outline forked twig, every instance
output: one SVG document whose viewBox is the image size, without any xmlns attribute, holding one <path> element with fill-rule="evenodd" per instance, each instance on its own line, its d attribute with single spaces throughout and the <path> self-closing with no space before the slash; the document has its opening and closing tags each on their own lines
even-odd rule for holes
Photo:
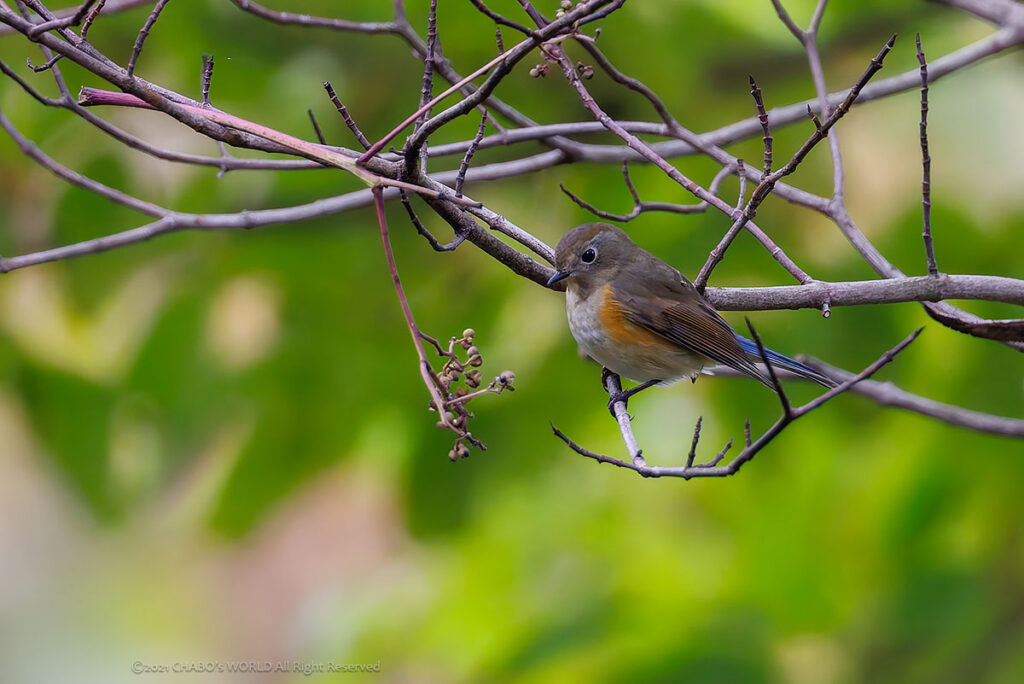
<svg viewBox="0 0 1024 684">
<path fill-rule="evenodd" d="M 56 18 L 45 21 L 36 25 L 27 32 L 28 37 L 34 38 L 43 33 L 55 29 L 62 29 L 80 24 L 91 12 L 94 17 L 94 11 L 93 7 L 97 0 L 85 0 L 73 14 L 62 18 Z M 83 29 L 83 36 L 86 30 Z M 101 0 L 100 5 L 103 4 Z"/>
<path fill-rule="evenodd" d="M 257 123 L 210 108 L 182 103 L 175 103 L 182 109 L 225 127 L 237 129 L 279 144 L 300 155 L 349 172 L 367 185 L 373 187 L 380 185 L 408 190 L 428 197 L 439 197 L 442 193 L 437 190 L 402 181 L 379 176 L 360 165 L 358 161 L 335 150 L 303 140 Z M 146 102 L 128 94 L 82 87 L 78 101 L 84 106 L 110 105 L 152 108 Z M 463 198 L 451 197 L 451 202 L 465 206 L 479 206 L 478 202 Z"/>
<path fill-rule="evenodd" d="M 575 66 L 557 45 L 549 51 L 559 63 L 566 78 L 576 90 L 583 104 L 604 127 L 621 138 L 629 147 L 663 171 L 667 176 L 700 199 L 707 202 L 727 215 L 732 216 L 736 213 L 732 206 L 707 191 L 682 173 L 647 144 L 636 136 L 629 132 L 602 109 L 584 85 Z M 786 255 L 784 251 L 747 217 L 744 224 L 755 237 L 764 244 L 773 258 L 801 283 L 809 282 L 811 278 Z"/>
<path fill-rule="evenodd" d="M 772 191 L 776 183 L 782 178 L 793 173 L 812 149 L 828 135 L 828 131 L 847 113 L 860 92 L 876 72 L 882 68 L 884 58 L 892 48 L 897 37 L 894 33 L 881 49 L 852 88 L 844 100 L 825 120 L 812 134 L 793 155 L 785 165 L 776 171 L 765 176 L 754 190 L 742 214 L 729 229 L 719 243 L 711 252 L 707 260 L 694 280 L 694 284 L 699 290 L 705 286 L 712 271 L 722 259 L 726 250 L 740 231 L 746 226 L 756 213 L 757 209 Z"/>
<path fill-rule="evenodd" d="M 576 204 L 598 217 L 603 219 L 625 223 L 633 220 L 643 213 L 652 212 L 662 212 L 680 214 L 696 214 L 705 212 L 710 204 L 706 201 L 688 205 L 673 203 L 641 200 L 629 174 L 628 162 L 623 162 L 622 167 L 623 180 L 633 200 L 633 209 L 627 214 L 617 214 L 599 209 L 593 205 L 574 194 L 563 185 L 559 185 L 560 190 Z M 739 173 L 739 165 L 721 168 L 713 179 L 707 190 L 717 198 L 721 184 L 726 177 L 735 172 Z M 745 178 L 741 176 L 741 187 L 745 187 Z"/>
</svg>

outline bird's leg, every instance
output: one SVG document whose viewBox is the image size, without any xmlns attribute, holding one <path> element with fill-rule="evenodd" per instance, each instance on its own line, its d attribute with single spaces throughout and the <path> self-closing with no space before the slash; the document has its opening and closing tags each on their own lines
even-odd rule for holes
<svg viewBox="0 0 1024 684">
<path fill-rule="evenodd" d="M 628 390 L 621 390 L 612 394 L 608 402 L 608 408 L 613 417 L 615 416 L 614 405 L 620 401 L 627 406 L 629 398 L 643 390 L 661 382 L 660 380 L 654 378 Z M 607 388 L 607 377 L 615 374 L 607 368 L 602 368 L 602 386 Z"/>
</svg>

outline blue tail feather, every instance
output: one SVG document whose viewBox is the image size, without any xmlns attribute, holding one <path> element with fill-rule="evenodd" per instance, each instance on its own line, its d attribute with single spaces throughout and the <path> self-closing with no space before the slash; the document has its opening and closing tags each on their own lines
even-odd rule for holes
<svg viewBox="0 0 1024 684">
<path fill-rule="evenodd" d="M 773 367 L 785 369 L 828 388 L 837 386 L 834 381 L 815 370 L 797 361 L 765 347 L 765 352 Z M 750 361 L 757 363 L 763 363 L 756 343 L 734 332 L 737 340 Z"/>
</svg>

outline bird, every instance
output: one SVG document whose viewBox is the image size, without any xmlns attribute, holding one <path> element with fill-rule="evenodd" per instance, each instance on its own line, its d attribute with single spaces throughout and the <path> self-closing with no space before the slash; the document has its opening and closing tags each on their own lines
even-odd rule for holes
<svg viewBox="0 0 1024 684">
<path fill-rule="evenodd" d="M 566 308 L 570 330 L 581 350 L 608 371 L 641 384 L 629 390 L 616 393 L 609 402 L 609 407 L 653 385 L 673 383 L 687 378 L 692 381 L 718 364 L 726 366 L 776 389 L 764 367 L 757 344 L 734 331 L 689 280 L 673 267 L 635 244 L 626 232 L 610 224 L 597 222 L 576 226 L 562 237 L 555 250 L 555 272 L 546 283 L 549 287 L 564 280 L 566 284 Z M 766 348 L 765 353 L 771 364 L 829 388 L 837 386 L 830 378 L 791 358 Z"/>
</svg>

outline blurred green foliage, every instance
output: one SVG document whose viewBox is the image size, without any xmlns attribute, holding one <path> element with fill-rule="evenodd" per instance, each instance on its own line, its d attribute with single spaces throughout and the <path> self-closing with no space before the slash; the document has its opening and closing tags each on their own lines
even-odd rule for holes
<svg viewBox="0 0 1024 684">
<path fill-rule="evenodd" d="M 467 244 L 452 254 L 434 254 L 395 205 L 388 208 L 399 269 L 421 328 L 442 340 L 474 326 L 487 377 L 513 368 L 517 392 L 474 400 L 473 432 L 490 446 L 462 463 L 449 463 L 450 436 L 435 428 L 369 210 L 243 233 L 190 233 L 7 275 L 0 279 L 0 419 L 0 472 L 42 472 L 45 509 L 63 511 L 61 535 L 35 517 L 19 521 L 46 549 L 69 536 L 85 542 L 63 563 L 14 545 L 10 558 L 52 584 L 0 622 L 4 681 L 36 681 L 41 645 L 18 652 L 32 637 L 72 653 L 64 675 L 126 680 L 131 659 L 270 658 L 257 645 L 274 642 L 287 659 L 382 662 L 389 681 L 1011 682 L 1024 680 L 1024 540 L 1018 490 L 1024 478 L 1023 446 L 845 396 L 792 427 L 733 479 L 651 482 L 576 457 L 550 435 L 549 421 L 598 452 L 623 452 L 594 367 L 578 357 L 564 320 L 562 298 L 517 277 Z M 201 53 L 216 56 L 212 102 L 227 111 L 309 138 L 309 107 L 332 142 L 354 145 L 319 85 L 328 79 L 372 140 L 416 108 L 421 70 L 399 39 L 271 25 L 221 3 L 170 3 L 149 39 L 137 73 L 197 97 Z M 804 54 L 765 2 L 630 3 L 603 24 L 602 47 L 622 70 L 651 84 L 685 125 L 700 132 L 752 115 L 746 74 L 755 74 L 770 108 L 812 95 Z M 933 221 L 941 270 L 1024 277 L 1020 154 L 1021 54 L 1016 52 L 944 79 L 932 87 Z M 1003 415 L 1024 414 L 1020 353 L 943 329 L 908 304 L 880 307 L 754 314 L 752 318 L 771 347 L 859 369 L 920 324 L 925 335 L 880 375 L 925 396 Z M 43 109 L 9 81 L 2 81 L 0 108 L 50 155 L 93 178 L 183 211 L 223 212 L 298 204 L 358 187 L 336 172 L 228 172 L 160 163 L 120 146 L 64 111 Z M 922 273 L 916 92 L 856 108 L 837 128 L 846 155 L 850 212 L 887 257 L 909 273 Z M 987 27 L 946 7 L 878 1 L 830 5 L 822 27 L 822 52 L 831 89 L 851 84 L 891 32 L 902 35 L 879 78 L 916 67 L 911 36 L 919 30 L 932 57 L 985 35 Z M 49 176 L 0 139 L 0 254 L 24 253 L 141 225 L 134 213 Z M 630 404 L 648 460 L 668 464 L 683 459 L 696 417 L 704 415 L 703 453 L 710 455 L 750 419 L 762 431 L 779 413 L 772 394 L 744 380 L 703 379 L 694 385 L 651 390 Z M 618 169 L 569 166 L 469 189 L 472 195 L 550 243 L 588 216 L 558 192 L 559 182 L 609 211 L 629 210 Z M 874 277 L 825 218 L 771 199 L 757 220 L 812 276 L 833 281 Z M 282 598 L 285 621 L 266 643 L 243 618 L 246 593 L 200 570 L 221 557 L 249 553 L 239 574 L 277 567 L 279 583 L 340 554 L 344 568 Z M 709 213 L 690 217 L 648 214 L 627 227 L 639 243 L 693 275 L 729 221 Z M 532 80 L 525 62 L 501 86 L 498 95 L 541 123 L 578 120 L 586 113 L 556 73 Z M 466 3 L 438 3 L 443 52 L 464 74 L 494 55 L 493 28 Z M 784 284 L 788 278 L 752 239 L 739 238 L 714 277 L 718 285 Z M 152 112 L 97 112 L 158 145 L 216 154 L 216 147 Z M 324 500 L 339 508 L 326 519 L 298 516 L 293 528 L 315 535 L 300 555 L 257 553 L 291 511 Z M 89 37 L 100 50 L 124 64 L 144 11 L 101 17 Z M 623 119 L 652 119 L 646 104 L 598 74 L 589 87 L 609 113 Z M 385 19 L 391 4 L 305 0 L 286 9 L 363 20 Z M 679 188 L 652 168 L 635 168 L 633 178 L 645 200 L 686 201 Z M 822 145 L 791 181 L 819 194 L 830 191 L 830 162 Z M 808 133 L 804 123 L 775 131 L 776 160 L 784 159 Z M 471 137 L 478 122 L 469 117 L 440 132 L 433 144 Z M 2 37 L 0 59 L 19 66 L 27 53 L 18 37 Z M 689 157 L 678 168 L 705 185 L 716 167 Z M 71 88 L 102 83 L 65 61 L 60 63 Z M 1010 306 L 967 305 L 986 317 L 1020 316 Z M 807 23 L 813 2 L 786 2 L 797 23 Z M 759 139 L 729 148 L 749 160 L 760 160 Z M 482 150 L 473 163 L 508 159 L 519 150 Z M 426 2 L 413 2 L 409 18 L 424 28 Z M 440 236 L 450 232 L 421 206 L 420 217 Z M 35 86 L 50 93 L 52 80 L 21 69 Z M 491 6 L 518 18 L 518 2 Z M 797 400 L 813 396 L 815 388 L 793 387 Z"/>
</svg>

